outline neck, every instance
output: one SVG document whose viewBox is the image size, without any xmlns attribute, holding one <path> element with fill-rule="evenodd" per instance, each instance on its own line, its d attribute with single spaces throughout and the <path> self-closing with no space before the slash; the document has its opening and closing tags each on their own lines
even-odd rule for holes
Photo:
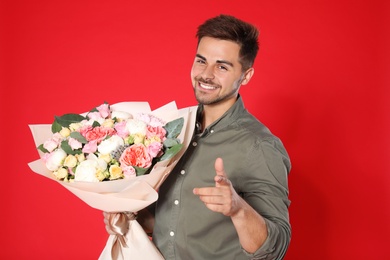
<svg viewBox="0 0 390 260">
<path fill-rule="evenodd" d="M 227 102 L 219 103 L 215 104 L 205 105 L 204 106 L 202 121 L 203 130 L 222 116 L 229 108 L 233 106 L 236 100 L 237 99 L 232 99 Z"/>
</svg>

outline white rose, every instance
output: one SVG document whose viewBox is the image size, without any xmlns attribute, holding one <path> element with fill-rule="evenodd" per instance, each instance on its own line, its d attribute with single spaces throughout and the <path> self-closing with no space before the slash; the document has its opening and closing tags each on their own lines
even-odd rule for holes
<svg viewBox="0 0 390 260">
<path fill-rule="evenodd" d="M 63 165 L 62 164 L 67 155 L 62 149 L 58 149 L 54 151 L 48 156 L 48 157 L 46 161 L 46 166 L 50 171 L 54 171 L 58 170 L 59 167 Z"/>
<path fill-rule="evenodd" d="M 99 182 L 99 180 L 97 177 L 97 173 L 104 171 L 107 167 L 107 163 L 103 160 L 102 159 L 98 159 L 95 155 L 91 154 L 89 155 L 88 155 L 86 160 L 82 161 L 76 169 L 75 174 L 75 181 L 95 182 Z"/>
<path fill-rule="evenodd" d="M 146 131 L 147 125 L 146 123 L 140 120 L 134 119 L 130 119 L 126 124 L 126 128 L 129 132 L 132 135 L 137 134 L 146 135 Z"/>
<path fill-rule="evenodd" d="M 109 154 L 113 151 L 117 149 L 119 147 L 124 145 L 124 142 L 122 138 L 116 135 L 114 135 L 109 138 L 105 140 L 104 140 L 98 145 L 98 149 L 99 153 L 104 154 Z"/>
<path fill-rule="evenodd" d="M 115 118 L 119 119 L 119 121 L 130 119 L 132 119 L 133 118 L 131 114 L 123 111 L 112 111 L 111 118 Z"/>
</svg>

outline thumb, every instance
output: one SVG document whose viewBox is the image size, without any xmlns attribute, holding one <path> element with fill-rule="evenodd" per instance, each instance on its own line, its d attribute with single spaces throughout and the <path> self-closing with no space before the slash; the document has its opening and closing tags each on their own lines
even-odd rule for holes
<svg viewBox="0 0 390 260">
<path fill-rule="evenodd" d="M 223 161 L 221 158 L 217 158 L 214 165 L 216 173 L 215 180 L 216 183 L 216 187 L 219 187 L 223 185 L 228 185 L 229 183 L 229 182 L 226 175 L 224 168 Z"/>
</svg>

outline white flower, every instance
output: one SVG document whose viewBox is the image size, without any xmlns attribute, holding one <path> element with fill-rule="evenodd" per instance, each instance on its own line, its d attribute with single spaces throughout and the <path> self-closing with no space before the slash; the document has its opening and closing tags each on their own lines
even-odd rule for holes
<svg viewBox="0 0 390 260">
<path fill-rule="evenodd" d="M 46 160 L 46 166 L 50 171 L 54 171 L 58 170 L 59 167 L 63 165 L 62 164 L 67 155 L 64 150 L 60 149 L 58 149 L 49 154 L 49 155 Z"/>
<path fill-rule="evenodd" d="M 95 155 L 91 154 L 90 154 L 85 161 L 82 161 L 76 169 L 75 174 L 75 181 L 95 182 L 99 182 L 97 175 L 101 172 L 105 171 L 107 167 L 107 163 L 103 160 L 102 159 L 98 159 Z"/>
<path fill-rule="evenodd" d="M 129 132 L 131 135 L 138 134 L 138 133 L 142 135 L 146 135 L 147 125 L 146 123 L 140 120 L 136 119 L 130 119 L 126 124 L 126 128 Z"/>
<path fill-rule="evenodd" d="M 124 145 L 124 142 L 122 138 L 116 135 L 114 135 L 109 138 L 105 140 L 104 140 L 98 145 L 98 149 L 99 153 L 105 154 L 109 154 L 113 151 L 117 149 L 119 147 Z"/>
<path fill-rule="evenodd" d="M 121 111 L 112 111 L 111 116 L 111 118 L 115 118 L 119 119 L 119 121 L 131 119 L 133 118 L 131 114 L 127 112 Z"/>
</svg>

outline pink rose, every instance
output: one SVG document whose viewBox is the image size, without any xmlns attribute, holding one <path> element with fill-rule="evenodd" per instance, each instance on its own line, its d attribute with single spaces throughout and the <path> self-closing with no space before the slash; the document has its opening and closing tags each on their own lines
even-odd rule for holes
<svg viewBox="0 0 390 260">
<path fill-rule="evenodd" d="M 121 165 L 121 168 L 126 179 L 127 178 L 131 178 L 136 177 L 136 173 L 135 168 L 131 166 Z"/>
<path fill-rule="evenodd" d="M 51 139 L 44 142 L 43 147 L 50 152 L 51 152 L 58 147 L 61 142 L 63 138 L 60 133 L 55 133 L 51 138 Z"/>
<path fill-rule="evenodd" d="M 102 117 L 100 113 L 95 111 L 96 112 L 89 112 L 87 116 L 88 116 L 88 118 L 96 121 L 100 121 L 98 120 L 103 118 Z"/>
<path fill-rule="evenodd" d="M 101 116 L 101 117 L 106 118 L 110 115 L 110 111 L 109 106 L 108 104 L 103 104 L 101 105 L 96 108 L 99 112 Z"/>
<path fill-rule="evenodd" d="M 112 128 L 100 126 L 98 127 L 90 128 L 90 131 L 80 132 L 88 141 L 97 141 L 97 143 L 99 143 L 108 136 L 112 136 L 115 132 L 116 131 Z"/>
<path fill-rule="evenodd" d="M 147 168 L 151 166 L 152 161 L 152 157 L 149 154 L 146 147 L 142 144 L 135 144 L 125 149 L 121 156 L 119 160 L 121 164 L 121 165 L 128 166 L 134 166 L 143 168 Z"/>
<path fill-rule="evenodd" d="M 158 142 L 153 142 L 147 147 L 149 155 L 154 158 L 155 157 L 157 157 L 163 146 L 163 144 Z"/>
<path fill-rule="evenodd" d="M 43 145 L 44 148 L 50 152 L 51 152 L 58 147 L 58 143 L 51 139 L 46 141 L 45 141 Z"/>
<path fill-rule="evenodd" d="M 69 146 L 73 149 L 71 150 L 74 150 L 78 149 L 82 147 L 82 143 L 77 140 L 73 138 L 69 138 L 68 142 Z"/>
<path fill-rule="evenodd" d="M 155 136 L 159 137 L 160 140 L 163 141 L 166 139 L 166 131 L 163 127 L 159 126 L 155 127 L 149 125 L 147 126 L 146 137 L 149 139 L 153 138 Z"/>
<path fill-rule="evenodd" d="M 96 140 L 88 142 L 83 148 L 82 151 L 84 153 L 95 153 L 97 150 L 97 142 Z"/>
<path fill-rule="evenodd" d="M 128 136 L 129 134 L 129 132 L 126 127 L 126 123 L 128 122 L 124 121 L 121 121 L 123 122 L 118 123 L 115 125 L 115 129 L 117 133 L 116 134 L 121 137 L 124 138 Z"/>
</svg>

